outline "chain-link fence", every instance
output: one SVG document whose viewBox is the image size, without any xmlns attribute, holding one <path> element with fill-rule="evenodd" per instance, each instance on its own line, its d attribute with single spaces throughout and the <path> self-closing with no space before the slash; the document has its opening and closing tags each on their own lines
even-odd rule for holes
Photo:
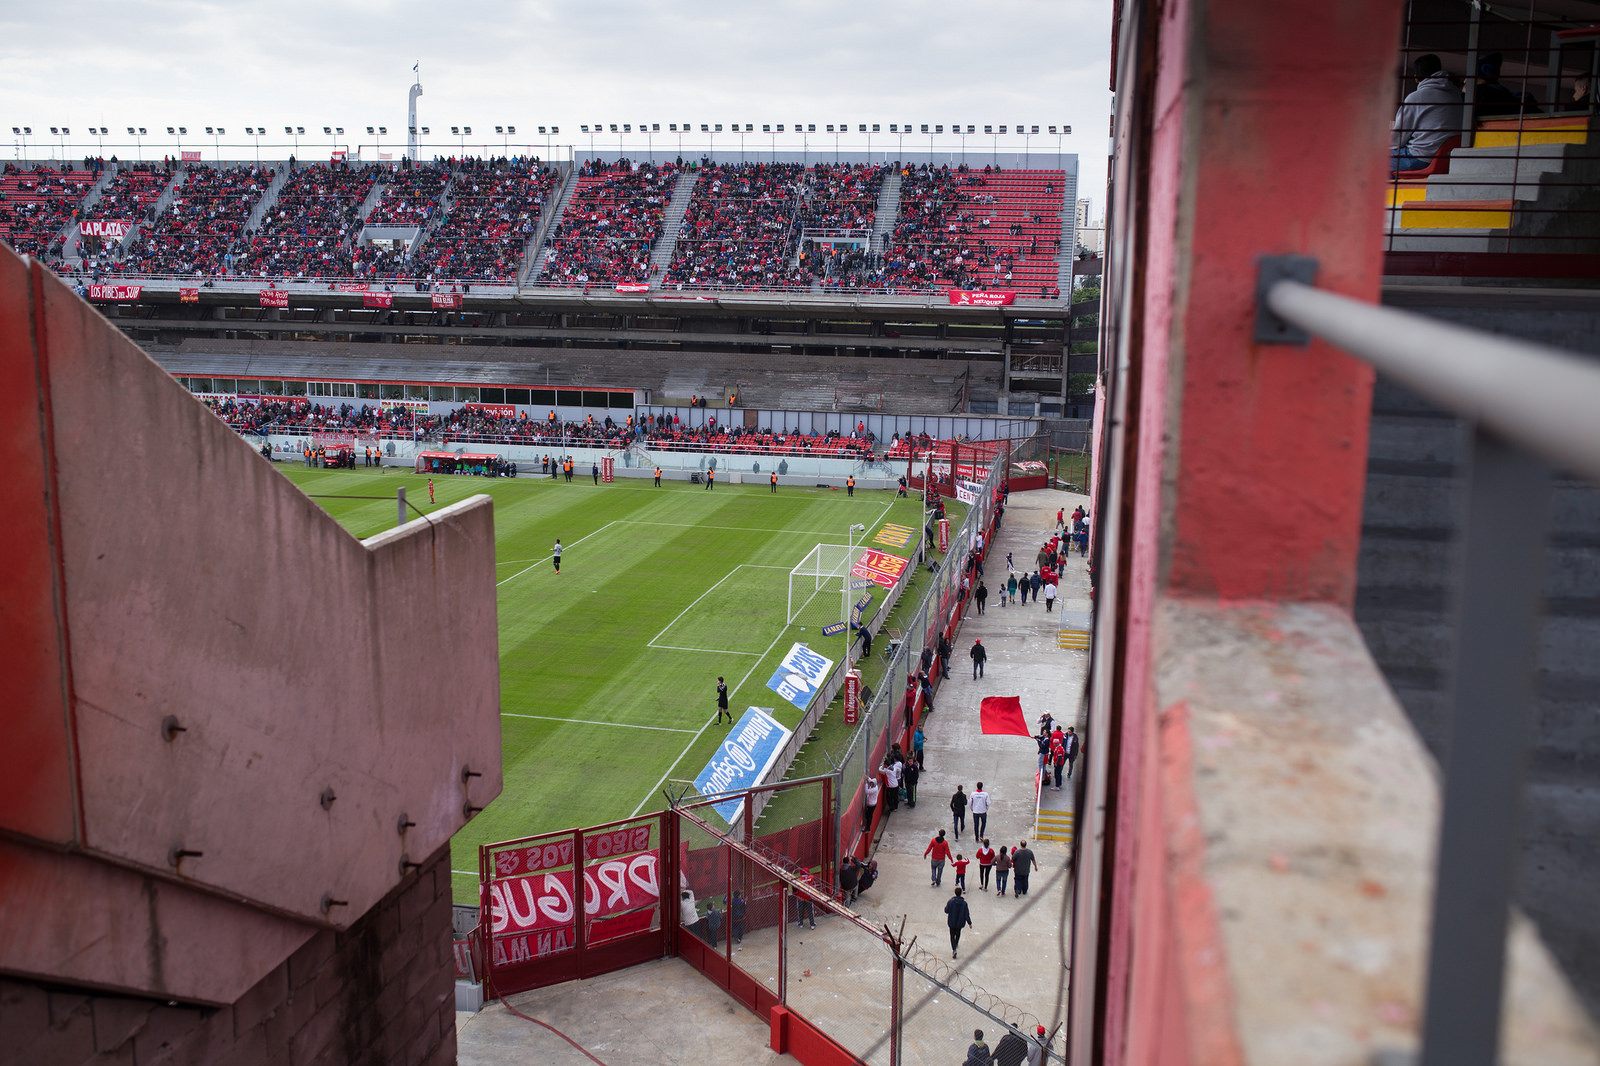
<svg viewBox="0 0 1600 1066">
<path fill-rule="evenodd" d="M 1049 1051 L 1045 1062 L 1065 1063 L 1065 1042 L 1061 1031 L 1040 1033 L 1041 1020 L 995 997 L 917 947 L 903 948 L 899 1066 L 927 1066 L 963 1062 L 977 1032 L 1000 1064 L 1027 1064 L 1029 1050 L 1035 1047 Z"/>
</svg>

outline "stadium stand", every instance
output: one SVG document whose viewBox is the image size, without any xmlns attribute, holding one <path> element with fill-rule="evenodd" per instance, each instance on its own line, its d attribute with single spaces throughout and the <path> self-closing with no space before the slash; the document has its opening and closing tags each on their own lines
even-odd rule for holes
<svg viewBox="0 0 1600 1066">
<path fill-rule="evenodd" d="M 160 212 L 152 226 L 141 228 L 139 235 L 115 266 L 115 272 L 133 274 L 181 274 L 202 277 L 227 273 L 234 248 L 244 231 L 251 213 L 272 181 L 275 173 L 271 168 L 187 166 L 167 210 Z"/>
<path fill-rule="evenodd" d="M 994 288 L 1015 290 L 1033 297 L 1058 297 L 1059 250 L 1064 174 L 1055 170 L 1023 170 L 917 165 L 904 171 L 899 219 L 876 286 L 899 290 L 950 287 L 973 289 Z"/>
<path fill-rule="evenodd" d="M 75 168 L 71 163 L 58 168 L 46 164 L 29 169 L 8 162 L 0 172 L 0 237 L 20 254 L 39 256 L 59 253 L 62 243 L 62 232 L 67 223 L 78 216 L 80 205 L 98 179 L 98 174 L 89 167 Z"/>
<path fill-rule="evenodd" d="M 353 244 L 361 228 L 360 209 L 381 172 L 376 166 L 353 166 L 343 163 L 300 165 L 291 164 L 292 173 L 257 231 L 250 235 L 246 250 L 237 263 L 236 273 L 258 277 L 347 277 L 353 273 Z"/>
<path fill-rule="evenodd" d="M 550 243 L 540 283 L 560 287 L 586 287 L 594 283 L 644 282 L 650 277 L 650 256 L 662 229 L 663 219 L 680 172 L 674 164 L 635 164 L 624 158 L 613 163 L 590 159 L 582 164 L 574 193 Z"/>
<path fill-rule="evenodd" d="M 403 273 L 427 282 L 448 281 L 504 282 L 516 278 L 525 248 L 537 230 L 546 201 L 560 180 L 558 172 L 534 159 L 502 159 L 492 160 L 467 159 L 456 161 L 443 216 L 412 256 Z M 398 276 L 379 268 L 379 276 Z"/>
<path fill-rule="evenodd" d="M 421 227 L 438 212 L 445 189 L 450 179 L 449 170 L 428 164 L 414 165 L 404 159 L 385 181 L 382 195 L 366 221 L 369 226 Z"/>
</svg>

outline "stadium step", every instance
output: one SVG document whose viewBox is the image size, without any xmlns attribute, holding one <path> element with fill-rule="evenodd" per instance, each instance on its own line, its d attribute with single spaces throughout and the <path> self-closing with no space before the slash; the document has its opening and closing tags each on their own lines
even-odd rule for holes
<svg viewBox="0 0 1600 1066">
<path fill-rule="evenodd" d="M 1486 121 L 1479 126 L 1474 136 L 1474 147 L 1484 148 L 1558 144 L 1586 144 L 1588 140 L 1588 116 L 1566 116 L 1562 117 L 1527 117 Z"/>
<path fill-rule="evenodd" d="M 537 281 L 548 261 L 548 237 L 556 231 L 578 186 L 578 167 L 568 163 L 568 171 L 553 210 L 548 213 L 548 223 L 544 225 L 532 245 L 531 265 L 524 280 L 524 284 L 532 284 Z"/>
<path fill-rule="evenodd" d="M 659 285 L 674 256 L 683 221 L 692 198 L 698 176 L 698 172 L 686 170 L 679 175 L 672 199 L 663 218 L 662 232 L 651 257 L 650 283 L 654 286 Z"/>
<path fill-rule="evenodd" d="M 1062 812 L 1058 811 L 1040 810 L 1034 834 L 1037 839 L 1056 842 L 1071 843 L 1075 836 L 1075 814 L 1070 811 Z"/>
<path fill-rule="evenodd" d="M 885 253 L 897 222 L 902 181 L 902 175 L 898 169 L 891 168 L 886 173 L 877 204 L 871 241 L 871 251 L 880 256 Z"/>
<path fill-rule="evenodd" d="M 1403 229 L 1506 229 L 1510 227 L 1514 201 L 1507 199 L 1495 200 L 1417 201 L 1402 205 L 1400 223 Z"/>
<path fill-rule="evenodd" d="M 562 174 L 562 180 L 547 197 L 541 208 L 538 226 L 524 248 L 521 266 L 518 273 L 518 286 L 530 284 L 537 275 L 541 253 L 544 247 L 546 238 L 554 229 L 576 186 L 576 172 L 578 168 L 571 162 L 554 162 L 547 165 Z"/>
<path fill-rule="evenodd" d="M 1077 630 L 1058 630 L 1057 639 L 1057 648 L 1069 650 L 1090 650 L 1090 635 L 1087 631 Z"/>
</svg>

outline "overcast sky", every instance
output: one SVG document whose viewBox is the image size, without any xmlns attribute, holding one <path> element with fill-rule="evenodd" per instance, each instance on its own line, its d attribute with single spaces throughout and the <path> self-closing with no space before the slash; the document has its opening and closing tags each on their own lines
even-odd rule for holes
<svg viewBox="0 0 1600 1066">
<path fill-rule="evenodd" d="M 171 148 L 167 125 L 186 127 L 211 159 L 205 125 L 251 147 L 223 156 L 250 158 L 254 144 L 242 136 L 245 126 L 345 126 L 348 141 L 366 140 L 365 126 L 386 125 L 398 141 L 405 127 L 412 63 L 421 61 L 420 119 L 436 140 L 452 125 L 471 125 L 480 142 L 495 125 L 514 124 L 524 138 L 538 125 L 560 125 L 561 141 L 576 137 L 581 122 L 1071 124 L 1076 132 L 1063 143 L 1081 164 L 1080 193 L 1095 200 L 1098 213 L 1104 194 L 1108 94 L 1109 0 L 124 0 L 120 4 L 0 0 L 0 131 L 32 125 L 36 140 L 57 125 L 72 128 L 77 155 L 85 153 L 81 130 L 109 126 L 117 142 L 128 125 L 145 126 L 147 155 Z M 1018 136 L 1001 140 L 1001 149 L 1022 150 Z M 1036 138 L 1034 148 L 1055 148 L 1055 137 Z M 906 149 L 928 147 L 925 137 L 907 139 Z M 988 147 L 988 138 L 969 139 L 969 147 Z"/>
</svg>

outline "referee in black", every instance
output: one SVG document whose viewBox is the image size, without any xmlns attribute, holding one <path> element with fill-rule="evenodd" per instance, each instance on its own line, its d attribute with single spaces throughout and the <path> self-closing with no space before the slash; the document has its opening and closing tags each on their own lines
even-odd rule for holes
<svg viewBox="0 0 1600 1066">
<path fill-rule="evenodd" d="M 717 707 L 717 714 L 714 724 L 719 724 L 725 714 L 731 724 L 733 720 L 729 706 L 728 688 L 723 676 L 719 675 L 717 679 L 716 689 Z"/>
</svg>

